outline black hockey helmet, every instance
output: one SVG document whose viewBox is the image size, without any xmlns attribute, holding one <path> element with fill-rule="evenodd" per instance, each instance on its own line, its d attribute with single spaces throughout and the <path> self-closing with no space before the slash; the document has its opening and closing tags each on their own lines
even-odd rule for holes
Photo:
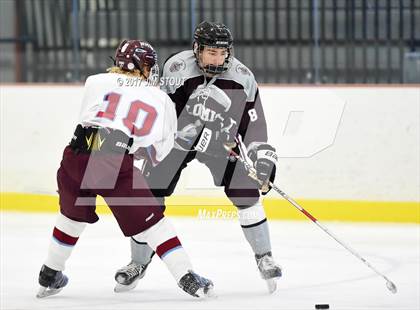
<svg viewBox="0 0 420 310">
<path fill-rule="evenodd" d="M 157 62 L 157 54 L 153 47 L 147 42 L 138 40 L 122 40 L 115 52 L 115 65 L 122 69 L 122 70 L 131 72 L 137 69 L 145 76 L 144 69 L 147 67 L 150 73 L 148 79 L 150 81 L 157 78 L 159 74 L 159 70 Z"/>
<path fill-rule="evenodd" d="M 226 71 L 230 68 L 233 58 L 233 38 L 231 33 L 229 29 L 222 23 L 203 21 L 196 28 L 194 34 L 193 50 L 196 58 L 197 63 L 202 70 L 206 73 L 213 74 L 218 74 L 222 73 Z M 219 66 L 209 65 L 203 67 L 200 63 L 199 57 L 199 53 L 203 50 L 205 46 L 215 48 L 227 48 L 227 55 L 225 59 L 224 64 Z"/>
</svg>

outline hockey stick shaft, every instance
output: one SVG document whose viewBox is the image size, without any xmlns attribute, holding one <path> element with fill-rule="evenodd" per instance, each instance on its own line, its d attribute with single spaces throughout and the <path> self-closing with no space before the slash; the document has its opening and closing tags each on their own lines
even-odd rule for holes
<svg viewBox="0 0 420 310">
<path fill-rule="evenodd" d="M 273 183 L 269 181 L 269 184 L 273 190 L 274 190 L 297 209 L 301 212 L 321 229 L 342 246 L 348 251 L 364 263 L 368 267 L 387 281 L 386 286 L 392 293 L 396 293 L 397 289 L 394 283 L 388 279 L 385 275 L 380 272 L 375 268 L 364 258 L 353 249 L 342 241 L 329 230 L 324 226 L 312 215 L 302 207 L 293 199 Z M 232 150 L 229 150 L 231 155 L 241 162 L 244 166 L 248 173 L 250 177 L 262 185 L 264 183 L 258 179 L 256 171 L 252 166 L 247 160 L 244 154 L 244 147 L 240 140 L 238 144 L 241 156 Z"/>
</svg>

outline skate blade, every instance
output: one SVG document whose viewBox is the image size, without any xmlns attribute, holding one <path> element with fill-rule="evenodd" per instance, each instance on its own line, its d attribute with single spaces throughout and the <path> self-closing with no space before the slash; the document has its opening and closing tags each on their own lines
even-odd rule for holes
<svg viewBox="0 0 420 310">
<path fill-rule="evenodd" d="M 274 293 L 276 291 L 277 287 L 277 283 L 276 278 L 272 278 L 274 279 L 270 279 L 266 280 L 267 287 L 270 294 Z"/>
<path fill-rule="evenodd" d="M 37 298 L 43 298 L 54 295 L 58 294 L 62 289 L 63 288 L 55 289 L 49 289 L 45 287 L 40 287 L 38 293 L 36 295 Z"/>
<path fill-rule="evenodd" d="M 114 292 L 117 293 L 121 293 L 129 291 L 134 289 L 137 285 L 140 279 L 141 278 L 138 278 L 132 283 L 128 285 L 124 285 L 119 283 L 118 282 L 114 288 Z"/>
</svg>

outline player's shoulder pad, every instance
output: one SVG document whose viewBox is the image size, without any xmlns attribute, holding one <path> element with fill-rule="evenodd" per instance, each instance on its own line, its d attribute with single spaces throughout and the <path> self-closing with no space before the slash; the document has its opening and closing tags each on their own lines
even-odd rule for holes
<svg viewBox="0 0 420 310">
<path fill-rule="evenodd" d="M 223 78 L 232 80 L 242 85 L 247 96 L 247 101 L 254 101 L 258 86 L 256 81 L 254 75 L 251 70 L 242 63 L 235 57 L 232 62 L 232 66 L 227 72 L 223 74 Z"/>
<path fill-rule="evenodd" d="M 151 93 L 152 94 L 161 100 L 162 103 L 164 103 L 164 107 L 168 102 L 169 104 L 170 102 L 171 106 L 175 107 L 175 106 L 172 100 L 167 93 L 160 89 L 161 88 L 150 86 L 148 86 L 148 89 Z"/>
<path fill-rule="evenodd" d="M 151 86 L 147 86 L 148 90 L 153 94 L 157 96 L 162 99 L 165 99 L 165 101 L 168 97 L 170 100 L 170 98 L 167 93 L 162 90 L 158 87 Z"/>
<path fill-rule="evenodd" d="M 160 82 L 162 90 L 169 94 L 174 93 L 176 89 L 183 85 L 183 82 L 191 78 L 202 75 L 196 63 L 196 59 L 192 50 L 187 50 L 178 53 L 174 55 L 167 59 L 164 65 L 163 69 L 163 73 Z"/>
<path fill-rule="evenodd" d="M 85 83 L 84 85 L 85 89 L 90 88 L 92 88 L 104 81 L 107 74 L 108 73 L 101 73 L 97 74 L 91 75 L 86 78 Z"/>
<path fill-rule="evenodd" d="M 90 75 L 86 78 L 85 83 L 85 85 L 90 84 L 94 82 L 100 78 L 103 73 L 101 73 L 99 74 Z"/>
</svg>

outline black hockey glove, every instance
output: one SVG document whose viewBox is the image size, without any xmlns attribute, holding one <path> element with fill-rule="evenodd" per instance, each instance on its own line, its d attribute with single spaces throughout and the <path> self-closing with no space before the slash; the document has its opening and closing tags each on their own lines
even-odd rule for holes
<svg viewBox="0 0 420 310">
<path fill-rule="evenodd" d="M 227 157 L 229 154 L 229 149 L 236 147 L 235 136 L 234 132 L 236 133 L 235 129 L 231 131 L 226 129 L 215 130 L 210 128 L 206 125 L 203 129 L 194 147 L 195 150 L 213 157 Z"/>
<path fill-rule="evenodd" d="M 200 152 L 213 157 L 226 157 L 230 153 L 226 150 L 225 145 L 232 148 L 236 146 L 235 139 L 235 135 L 237 131 L 237 127 L 233 123 L 226 127 L 222 128 L 222 124 L 215 125 L 214 123 L 210 123 L 202 124 L 199 120 L 194 123 L 189 124 L 181 130 L 177 132 L 175 143 L 175 148 L 186 151 L 190 151 L 191 150 Z"/>
<path fill-rule="evenodd" d="M 270 182 L 274 182 L 276 170 L 277 158 L 275 151 L 277 150 L 268 144 L 264 143 L 256 144 L 248 150 L 248 157 L 253 161 L 254 165 L 257 175 L 258 179 L 263 182 L 260 188 L 263 195 L 267 194 L 271 188 L 268 183 Z"/>
</svg>

